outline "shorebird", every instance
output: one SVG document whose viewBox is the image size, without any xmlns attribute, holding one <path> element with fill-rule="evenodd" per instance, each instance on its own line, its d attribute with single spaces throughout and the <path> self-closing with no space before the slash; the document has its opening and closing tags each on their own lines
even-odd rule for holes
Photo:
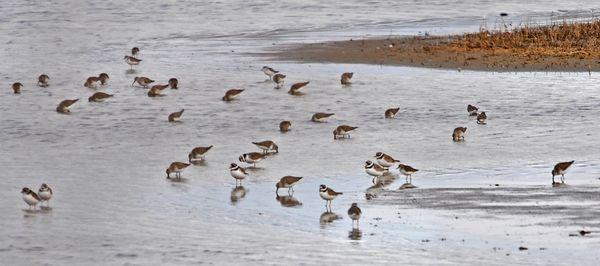
<svg viewBox="0 0 600 266">
<path fill-rule="evenodd" d="M 420 171 L 408 165 L 403 164 L 399 164 L 398 168 L 402 174 L 406 176 L 406 182 L 408 183 L 412 183 L 412 174 L 418 171 Z"/>
<path fill-rule="evenodd" d="M 168 82 L 169 85 L 171 89 L 178 89 L 178 79 L 176 78 L 170 78 Z"/>
<path fill-rule="evenodd" d="M 136 57 L 129 56 L 125 55 L 127 56 L 124 56 L 123 60 L 125 60 L 127 64 L 129 64 L 132 70 L 134 65 L 139 65 L 142 60 L 140 59 L 134 58 Z"/>
<path fill-rule="evenodd" d="M 229 89 L 225 94 L 222 99 L 224 101 L 230 101 L 237 97 L 240 94 L 245 90 L 243 89 Z"/>
<path fill-rule="evenodd" d="M 181 174 L 184 170 L 186 168 L 190 165 L 189 163 L 177 162 L 172 162 L 168 168 L 166 169 L 167 179 L 168 179 L 172 178 L 170 176 L 171 173 L 175 173 L 177 179 L 181 178 Z"/>
<path fill-rule="evenodd" d="M 478 114 L 478 108 L 470 104 L 467 106 L 467 110 L 470 116 L 477 116 Z"/>
<path fill-rule="evenodd" d="M 290 194 L 294 192 L 293 187 L 296 184 L 304 177 L 287 176 L 283 176 L 276 184 L 276 194 L 277 194 L 279 189 L 282 188 L 288 188 L 288 194 Z"/>
<path fill-rule="evenodd" d="M 253 164 L 254 169 L 255 168 L 257 163 L 264 159 L 266 155 L 261 153 L 253 152 L 249 153 L 247 153 L 240 155 L 238 159 L 239 159 L 240 162 L 244 162 L 248 164 Z"/>
<path fill-rule="evenodd" d="M 184 111 L 184 109 L 182 109 L 178 112 L 175 112 L 170 114 L 168 117 L 168 121 L 171 122 L 175 122 L 179 121 Z"/>
<path fill-rule="evenodd" d="M 464 134 L 466 133 L 467 129 L 466 127 L 459 127 L 455 128 L 452 135 L 453 141 L 459 141 L 464 140 Z"/>
<path fill-rule="evenodd" d="M 391 108 L 386 110 L 384 116 L 385 114 L 385 118 L 391 119 L 395 118 L 396 115 L 400 108 L 399 107 L 397 108 Z"/>
<path fill-rule="evenodd" d="M 101 82 L 99 77 L 92 76 L 87 78 L 83 86 L 88 88 L 95 89 L 97 88 L 97 84 L 100 82 Z"/>
<path fill-rule="evenodd" d="M 38 195 L 42 202 L 42 205 L 45 200 L 47 203 L 48 208 L 49 206 L 49 200 L 52 198 L 53 194 L 52 190 L 47 184 L 43 183 L 39 189 L 38 191 Z"/>
<path fill-rule="evenodd" d="M 552 183 L 555 184 L 555 182 L 554 177 L 558 175 L 562 176 L 561 177 L 561 182 L 564 183 L 564 175 L 568 170 L 574 162 L 575 161 L 572 161 L 568 162 L 563 162 L 557 163 L 554 167 L 552 171 Z"/>
<path fill-rule="evenodd" d="M 151 87 L 147 94 L 149 98 L 150 97 L 158 97 L 163 96 L 161 93 L 161 91 L 168 87 L 170 85 L 155 85 Z"/>
<path fill-rule="evenodd" d="M 131 55 L 134 57 L 137 56 L 140 50 L 138 47 L 133 47 L 131 51 Z"/>
<path fill-rule="evenodd" d="M 286 133 L 286 132 L 290 131 L 292 125 L 291 122 L 286 120 L 281 122 L 280 121 L 279 128 L 282 133 Z"/>
<path fill-rule="evenodd" d="M 103 92 L 97 92 L 88 98 L 89 103 L 90 102 L 102 102 L 111 97 L 113 97 L 113 95 L 112 94 L 108 94 Z"/>
<path fill-rule="evenodd" d="M 351 207 L 348 210 L 348 216 L 351 218 L 352 222 L 353 230 L 354 228 L 354 223 L 356 220 L 356 227 L 358 230 L 359 224 L 359 220 L 361 216 L 362 212 L 360 208 L 357 205 L 357 203 L 352 203 Z"/>
<path fill-rule="evenodd" d="M 256 142 L 251 142 L 255 145 L 260 149 L 263 150 L 263 153 L 266 154 L 271 150 L 275 152 L 276 153 L 278 153 L 278 147 L 273 141 L 269 140 L 264 140 L 266 141 Z"/>
<path fill-rule="evenodd" d="M 231 163 L 229 168 L 231 176 L 236 179 L 236 186 L 237 186 L 239 180 L 240 185 L 242 181 L 247 175 L 247 173 L 244 168 L 241 167 L 234 163 Z"/>
<path fill-rule="evenodd" d="M 190 163 L 195 160 L 199 159 L 204 161 L 206 153 L 214 146 L 212 145 L 211 145 L 207 147 L 196 147 L 188 154 L 188 158 Z"/>
<path fill-rule="evenodd" d="M 333 131 L 334 139 L 340 138 L 346 138 L 346 135 L 349 139 L 350 137 L 350 132 L 358 128 L 359 127 L 355 127 L 347 125 L 340 125 Z"/>
<path fill-rule="evenodd" d="M 146 77 L 135 77 L 133 82 L 131 86 L 133 86 L 136 82 L 141 86 L 145 88 L 147 88 L 149 84 L 153 83 L 155 81 L 151 79 Z"/>
<path fill-rule="evenodd" d="M 36 206 L 41 200 L 41 198 L 34 192 L 28 188 L 27 187 L 23 187 L 21 192 L 23 200 L 29 205 L 29 209 L 31 209 L 32 205 L 34 210 Z"/>
<path fill-rule="evenodd" d="M 267 66 L 263 66 L 261 70 L 263 71 L 263 73 L 269 77 L 269 80 L 272 80 L 273 75 L 274 75 L 280 71 L 277 71 L 272 68 Z"/>
<path fill-rule="evenodd" d="M 49 86 L 49 76 L 45 74 L 41 74 L 38 78 L 38 86 L 42 87 L 46 87 Z"/>
<path fill-rule="evenodd" d="M 344 194 L 340 192 L 336 192 L 332 189 L 323 184 L 321 184 L 319 190 L 320 197 L 325 200 L 326 200 L 326 204 L 325 206 L 327 210 L 331 210 L 331 204 L 332 200 L 336 198 L 339 194 L 340 195 Z"/>
<path fill-rule="evenodd" d="M 76 99 L 70 100 L 72 99 L 67 99 L 60 102 L 60 103 L 56 109 L 57 112 L 66 114 L 69 113 L 70 113 L 70 107 L 80 99 Z"/>
<path fill-rule="evenodd" d="M 302 82 L 293 84 L 288 92 L 289 94 L 294 95 L 301 95 L 300 90 L 305 87 L 305 86 L 309 84 L 309 81 L 305 82 Z"/>
<path fill-rule="evenodd" d="M 23 89 L 23 84 L 19 82 L 17 82 L 12 84 L 12 87 L 14 94 L 20 94 L 21 92 L 22 87 Z"/>
<path fill-rule="evenodd" d="M 351 83 L 351 81 L 350 81 L 353 76 L 353 73 L 351 72 L 346 72 L 341 75 L 341 84 L 344 85 L 350 85 Z"/>
<path fill-rule="evenodd" d="M 102 73 L 100 74 L 99 74 L 98 78 L 100 79 L 101 85 L 106 85 L 109 79 L 109 77 L 107 73 Z"/>
<path fill-rule="evenodd" d="M 286 76 L 286 75 L 278 73 L 273 76 L 273 80 L 276 84 L 276 87 L 274 88 L 278 89 L 282 88 L 284 84 L 284 80 Z"/>
<path fill-rule="evenodd" d="M 311 117 L 311 121 L 316 122 L 326 122 L 327 118 L 334 115 L 334 113 L 328 113 L 318 112 L 312 115 L 314 116 Z"/>
<path fill-rule="evenodd" d="M 477 114 L 477 123 L 480 124 L 485 125 L 486 123 L 487 116 L 485 112 L 481 112 L 478 116 Z"/>
<path fill-rule="evenodd" d="M 364 166 L 365 170 L 365 172 L 371 176 L 373 176 L 373 178 L 372 182 L 375 183 L 375 179 L 380 177 L 384 174 L 386 170 L 381 166 L 377 164 L 376 164 L 369 160 L 370 161 L 366 161 Z"/>
<path fill-rule="evenodd" d="M 390 156 L 382 152 L 377 152 L 374 157 L 376 158 L 378 164 L 382 166 L 383 168 L 387 170 L 388 168 L 393 166 L 395 164 L 400 162 L 401 161 L 397 160 Z"/>
</svg>

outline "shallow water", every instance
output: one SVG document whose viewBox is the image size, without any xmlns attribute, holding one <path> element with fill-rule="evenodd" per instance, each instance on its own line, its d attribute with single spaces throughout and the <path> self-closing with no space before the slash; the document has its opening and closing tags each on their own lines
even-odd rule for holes
<svg viewBox="0 0 600 266">
<path fill-rule="evenodd" d="M 251 55 L 283 44 L 386 34 L 452 33 L 479 28 L 484 17 L 491 27 L 498 12 L 508 12 L 516 24 L 531 17 L 543 22 L 562 15 L 572 18 L 587 17 L 598 4 L 592 1 L 523 3 L 516 1 L 438 2 L 423 3 L 410 1 L 336 2 L 327 1 L 281 2 L 214 2 L 199 4 L 190 1 L 137 3 L 133 1 L 82 4 L 78 1 L 33 1 L 3 4 L 0 10 L 1 74 L 3 91 L 0 95 L 0 164 L 4 174 L 0 180 L 0 261 L 9 264 L 183 264 L 200 263 L 237 264 L 328 263 L 379 264 L 409 261 L 413 264 L 571 264 L 575 257 L 579 264 L 594 264 L 599 257 L 598 221 L 586 213 L 600 206 L 596 188 L 600 183 L 599 138 L 600 95 L 596 88 L 600 78 L 596 73 L 503 73 L 463 72 L 364 65 L 282 63 Z M 421 170 L 412 179 L 419 188 L 405 194 L 395 190 L 404 182 L 402 177 L 381 189 L 375 188 L 361 166 L 378 151 L 386 152 Z M 244 182 L 244 189 L 236 188 L 227 168 L 240 154 L 257 150 L 250 141 L 275 140 L 281 153 L 267 158 Z M 471 201 L 484 205 L 490 200 L 476 188 L 496 188 L 497 193 L 518 202 L 520 193 L 553 194 L 536 198 L 522 197 L 535 206 L 561 209 L 532 216 L 522 212 L 471 206 Z M 206 163 L 184 171 L 185 182 L 168 182 L 163 171 L 171 161 L 185 161 L 191 148 L 213 144 Z M 44 181 L 55 191 L 50 210 L 28 212 L 18 192 L 25 185 L 35 190 Z M 286 84 L 310 80 L 304 96 L 294 97 L 274 87 L 259 70 L 267 64 L 287 74 Z M 170 77 L 179 77 L 181 89 L 165 91 L 166 97 L 148 98 L 144 89 L 129 86 L 134 77 L 144 75 L 165 84 Z M 98 90 L 116 94 L 104 104 L 84 101 L 94 92 L 81 86 L 87 77 L 104 71 L 110 75 L 109 85 Z M 577 160 L 567 177 L 568 191 L 561 199 L 550 186 L 550 171 L 555 162 Z M 274 183 L 283 175 L 304 176 L 304 181 L 295 188 L 294 199 L 285 199 L 295 207 L 283 207 L 274 194 Z M 327 213 L 316 191 L 321 182 L 345 193 L 333 202 L 333 211 L 342 218 L 326 223 L 333 215 Z M 358 202 L 364 212 L 359 233 L 353 232 L 346 211 L 351 202 Z M 121 59 L 133 45 L 141 47 L 142 64 L 132 73 Z M 330 132 L 340 123 L 360 126 L 350 140 L 334 141 Z M 488 125 L 480 126 L 465 113 L 469 102 L 488 112 Z M 54 113 L 55 106 L 64 98 L 81 98 L 68 116 Z M 219 99 L 232 86 L 246 89 L 236 102 L 226 103 Z M 328 123 L 312 124 L 309 117 L 318 110 L 337 113 Z M 465 143 L 452 143 L 451 132 L 457 125 L 469 127 Z M 344 70 L 356 73 L 352 87 L 340 87 L 338 77 Z M 35 86 L 36 76 L 47 72 L 52 86 L 42 89 Z M 166 123 L 168 114 L 185 107 L 182 123 Z M 382 119 L 385 109 L 398 105 L 401 110 L 396 120 Z M 283 135 L 276 130 L 281 120 L 292 120 L 292 131 Z M 17 80 L 25 85 L 22 95 L 12 95 L 8 87 Z M 593 230 L 590 237 L 568 237 L 580 229 Z M 365 192 L 378 196 L 367 202 Z M 518 251 L 519 246 L 531 247 L 527 252 Z M 445 200 L 450 204 L 430 204 Z"/>
</svg>

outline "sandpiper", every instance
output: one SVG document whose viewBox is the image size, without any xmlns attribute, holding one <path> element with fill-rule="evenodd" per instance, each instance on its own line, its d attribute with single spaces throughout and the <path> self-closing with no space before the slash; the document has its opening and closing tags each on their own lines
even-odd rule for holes
<svg viewBox="0 0 600 266">
<path fill-rule="evenodd" d="M 562 176 L 561 177 L 561 182 L 564 183 L 564 175 L 568 170 L 570 167 L 574 162 L 575 161 L 572 161 L 568 162 L 563 162 L 557 163 L 554 167 L 552 171 L 552 183 L 555 184 L 554 177 L 558 175 Z"/>
<path fill-rule="evenodd" d="M 346 72 L 341 75 L 341 84 L 344 85 L 350 85 L 351 83 L 351 81 L 350 81 L 353 76 L 353 73 L 351 72 Z"/>
<path fill-rule="evenodd" d="M 83 86 L 89 88 L 93 89 L 97 88 L 97 84 L 100 82 L 101 82 L 99 77 L 92 76 L 87 78 Z"/>
<path fill-rule="evenodd" d="M 369 160 L 370 161 L 366 161 L 364 166 L 365 170 L 365 172 L 371 176 L 373 176 L 373 178 L 372 182 L 375 183 L 375 179 L 381 177 L 386 171 L 383 167 L 377 164 L 376 164 Z"/>
<path fill-rule="evenodd" d="M 466 133 L 467 129 L 466 127 L 459 127 L 455 128 L 452 135 L 453 141 L 459 141 L 464 140 L 464 134 Z"/>
<path fill-rule="evenodd" d="M 264 140 L 266 141 L 256 142 L 251 142 L 255 145 L 260 149 L 264 151 L 263 152 L 264 154 L 268 154 L 268 152 L 272 150 L 273 151 L 276 153 L 278 153 L 278 147 L 273 141 L 269 140 Z"/>
<path fill-rule="evenodd" d="M 406 176 L 406 182 L 408 183 L 412 183 L 412 174 L 418 171 L 420 171 L 408 165 L 403 164 L 399 164 L 398 168 L 402 174 Z"/>
<path fill-rule="evenodd" d="M 21 192 L 23 200 L 29 205 L 29 209 L 31 209 L 32 205 L 34 210 L 36 206 L 41 200 L 41 198 L 34 192 L 28 188 L 27 187 L 23 187 Z"/>
<path fill-rule="evenodd" d="M 359 226 L 359 220 L 361 216 L 362 212 L 360 208 L 357 205 L 357 203 L 352 203 L 351 207 L 348 210 L 348 216 L 351 218 L 352 222 L 353 230 L 354 228 L 354 223 L 356 220 L 356 228 L 360 227 Z"/>
<path fill-rule="evenodd" d="M 139 65 L 142 60 L 140 59 L 134 58 L 136 57 L 129 56 L 125 55 L 127 56 L 124 56 L 123 60 L 125 60 L 127 64 L 129 64 L 132 70 L 134 65 Z"/>
<path fill-rule="evenodd" d="M 392 157 L 382 152 L 377 152 L 374 157 L 376 158 L 378 164 L 382 166 L 383 168 L 387 170 L 387 169 L 400 161 L 395 159 Z"/>
<path fill-rule="evenodd" d="M 273 80 L 276 84 L 276 87 L 274 88 L 278 89 L 282 88 L 284 84 L 284 80 L 286 76 L 286 75 L 278 73 L 273 76 Z"/>
<path fill-rule="evenodd" d="M 178 89 L 178 79 L 176 78 L 170 78 L 168 82 L 169 85 L 171 89 Z"/>
<path fill-rule="evenodd" d="M 212 145 L 211 145 L 207 147 L 196 147 L 188 154 L 188 158 L 190 163 L 195 160 L 199 159 L 204 161 L 206 153 L 214 146 Z"/>
<path fill-rule="evenodd" d="M 98 78 L 100 79 L 101 85 L 106 85 L 109 79 L 109 77 L 107 73 L 102 73 L 100 74 L 99 74 Z"/>
<path fill-rule="evenodd" d="M 113 97 L 113 95 L 112 94 L 108 94 L 103 92 L 97 92 L 88 98 L 89 103 L 90 102 L 102 102 L 111 97 Z"/>
<path fill-rule="evenodd" d="M 149 98 L 150 97 L 158 97 L 163 96 L 161 93 L 161 91 L 168 87 L 168 85 L 155 85 L 151 87 L 147 94 Z"/>
<path fill-rule="evenodd" d="M 240 185 L 242 181 L 247 175 L 247 173 L 243 167 L 241 167 L 234 163 L 231 163 L 229 168 L 231 176 L 236 179 L 236 187 L 238 183 L 239 180 Z"/>
<path fill-rule="evenodd" d="M 237 97 L 240 94 L 245 90 L 243 89 L 229 89 L 225 94 L 222 99 L 224 101 L 230 101 Z"/>
<path fill-rule="evenodd" d="M 43 183 L 39 189 L 38 191 L 38 195 L 42 202 L 43 205 L 43 201 L 46 201 L 47 203 L 48 208 L 49 206 L 49 200 L 52 198 L 53 194 L 52 190 L 47 184 Z"/>
<path fill-rule="evenodd" d="M 478 114 L 478 108 L 470 104 L 467 106 L 467 110 L 470 116 L 477 116 Z"/>
<path fill-rule="evenodd" d="M 344 193 L 338 192 L 336 192 L 332 189 L 323 184 L 321 184 L 319 190 L 320 197 L 325 200 L 326 200 L 326 205 L 325 205 L 327 210 L 331 210 L 331 204 L 332 200 L 336 198 L 338 195 L 342 195 Z"/>
<path fill-rule="evenodd" d="M 391 119 L 395 118 L 396 115 L 400 108 L 398 107 L 396 108 L 390 108 L 386 110 L 384 116 L 385 114 L 385 118 Z"/>
<path fill-rule="evenodd" d="M 133 86 L 136 82 L 141 86 L 145 88 L 147 88 L 149 84 L 153 83 L 155 81 L 151 79 L 146 77 L 135 77 L 133 82 L 131 86 Z"/>
<path fill-rule="evenodd" d="M 292 193 L 294 192 L 293 187 L 296 184 L 304 177 L 287 176 L 283 176 L 276 184 L 276 194 L 277 194 L 279 189 L 282 188 L 288 188 L 288 194 Z"/>
<path fill-rule="evenodd" d="M 42 87 L 46 87 L 49 86 L 49 76 L 45 74 L 41 74 L 38 78 L 38 86 Z"/>
<path fill-rule="evenodd" d="M 486 123 L 487 116 L 485 112 L 481 112 L 478 116 L 477 114 L 477 123 L 480 124 L 485 125 Z"/>
<path fill-rule="evenodd" d="M 20 94 L 21 92 L 22 87 L 23 89 L 23 84 L 19 82 L 17 82 L 12 84 L 12 87 L 14 94 Z"/>
<path fill-rule="evenodd" d="M 134 57 L 137 56 L 140 50 L 138 47 L 133 47 L 131 51 L 131 55 Z"/>
<path fill-rule="evenodd" d="M 291 121 L 286 121 L 288 120 L 280 122 L 279 127 L 280 131 L 283 133 L 285 133 L 291 130 L 291 125 L 292 127 Z"/>
<path fill-rule="evenodd" d="M 288 92 L 289 94 L 294 95 L 301 95 L 300 90 L 305 87 L 305 86 L 309 84 L 309 81 L 305 82 L 302 82 L 293 84 Z"/>
<path fill-rule="evenodd" d="M 189 163 L 177 162 L 172 162 L 168 168 L 166 169 L 167 179 L 168 179 L 172 178 L 170 176 L 171 173 L 175 173 L 177 179 L 181 178 L 181 172 L 190 165 Z"/>
<path fill-rule="evenodd" d="M 350 137 L 350 132 L 358 128 L 359 127 L 355 127 L 347 125 L 340 125 L 333 131 L 334 139 L 342 138 L 346 138 L 346 135 L 349 139 Z"/>
<path fill-rule="evenodd" d="M 326 122 L 327 118 L 334 115 L 334 113 L 328 113 L 318 112 L 312 115 L 314 116 L 311 117 L 311 121 L 316 122 Z"/>
<path fill-rule="evenodd" d="M 267 66 L 263 66 L 261 70 L 263 71 L 263 73 L 269 77 L 269 80 L 272 80 L 273 75 L 274 75 L 279 72 L 272 68 Z"/>
<path fill-rule="evenodd" d="M 56 109 L 57 112 L 66 114 L 69 113 L 70 113 L 70 107 L 80 99 L 67 99 L 62 101 L 61 101 L 57 108 Z"/>
<path fill-rule="evenodd" d="M 179 121 L 184 111 L 184 109 L 182 109 L 178 112 L 175 112 L 170 114 L 168 117 L 168 121 L 171 122 L 175 122 Z"/>
<path fill-rule="evenodd" d="M 238 159 L 239 159 L 240 162 L 244 162 L 248 164 L 253 164 L 253 167 L 256 167 L 256 163 L 259 162 L 264 159 L 266 155 L 261 153 L 253 152 L 249 153 L 247 153 L 240 155 Z"/>
</svg>

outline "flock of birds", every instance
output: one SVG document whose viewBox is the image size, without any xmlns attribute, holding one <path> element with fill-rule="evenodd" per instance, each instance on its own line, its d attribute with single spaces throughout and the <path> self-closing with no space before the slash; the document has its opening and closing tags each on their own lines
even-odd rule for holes
<svg viewBox="0 0 600 266">
<path fill-rule="evenodd" d="M 406 184 L 412 184 L 412 175 L 419 170 L 403 163 L 389 155 L 382 152 L 377 152 L 374 157 L 376 162 L 369 160 L 365 162 L 364 169 L 367 174 L 373 177 L 374 184 L 379 182 L 379 178 L 389 173 L 391 167 L 396 167 L 402 175 L 406 176 Z M 214 146 L 196 147 L 188 153 L 188 162 L 172 162 L 166 170 L 166 178 L 172 180 L 180 180 L 182 172 L 192 164 L 196 164 L 205 160 L 205 156 Z M 280 152 L 276 143 L 270 140 L 259 142 L 252 142 L 263 152 L 255 152 L 245 153 L 239 156 L 238 161 L 254 167 L 269 155 Z M 45 208 L 49 208 L 49 202 L 53 195 L 52 189 L 46 184 L 42 184 L 37 193 L 26 187 L 21 190 L 22 198 L 31 208 L 35 209 L 38 203 L 48 202 Z M 319 188 L 319 195 L 325 202 L 326 211 L 331 212 L 331 203 L 338 196 L 344 194 L 336 191 L 322 183 Z M 279 197 L 279 188 L 287 188 L 290 197 L 293 193 L 293 187 L 301 181 L 303 177 L 289 176 L 284 176 L 276 184 L 276 193 Z M 283 88 L 286 75 L 268 66 L 264 66 L 261 71 L 270 78 L 276 85 L 276 89 Z M 167 84 L 151 86 L 148 90 L 147 97 L 157 97 L 162 96 L 161 91 L 167 88 L 178 89 L 178 82 L 177 78 L 170 78 Z M 245 168 L 232 162 L 229 166 L 230 175 L 236 180 L 236 188 L 249 174 Z M 557 163 L 552 171 L 552 184 L 556 186 L 555 177 L 561 176 L 561 183 L 564 183 L 564 175 L 575 161 Z M 109 80 L 108 74 L 102 73 L 97 76 L 93 76 L 86 79 L 84 87 L 95 89 L 100 85 L 106 85 Z M 350 133 L 359 127 L 347 125 L 340 125 L 333 130 L 333 139 L 350 138 Z M 477 124 L 486 125 L 487 116 L 485 112 L 479 112 L 478 107 L 468 104 L 467 111 L 470 116 L 476 117 Z M 140 50 L 135 46 L 131 51 L 131 55 L 127 55 L 122 59 L 132 68 L 143 61 L 137 57 Z M 362 212 L 357 203 L 353 203 L 348 210 L 348 215 L 358 229 L 358 222 L 361 216 Z M 67 99 L 60 102 L 56 109 L 57 113 L 68 114 L 72 105 L 80 99 Z M 454 142 L 464 141 L 467 129 L 466 127 L 456 127 L 451 135 Z M 292 95 L 302 95 L 301 90 L 308 85 L 309 81 L 296 83 L 291 85 L 288 93 Z M 233 101 L 245 90 L 240 89 L 229 89 L 222 98 L 223 101 Z M 317 112 L 311 117 L 311 121 L 318 123 L 326 122 L 334 113 Z M 147 77 L 135 77 L 131 86 L 137 84 L 146 89 L 155 81 Z M 114 96 L 103 92 L 96 92 L 87 99 L 91 102 L 101 102 Z M 344 86 L 350 85 L 354 73 L 348 72 L 341 75 L 340 83 Z M 174 122 L 179 121 L 183 115 L 184 109 L 168 115 L 168 122 Z M 43 74 L 38 77 L 38 86 L 43 87 L 49 86 L 50 76 Z M 400 108 L 388 108 L 383 115 L 388 119 L 394 119 Z M 282 121 L 279 126 L 280 131 L 284 133 L 289 131 L 292 125 L 291 121 Z M 13 93 L 20 94 L 23 87 L 22 83 L 17 82 L 12 85 Z"/>
</svg>

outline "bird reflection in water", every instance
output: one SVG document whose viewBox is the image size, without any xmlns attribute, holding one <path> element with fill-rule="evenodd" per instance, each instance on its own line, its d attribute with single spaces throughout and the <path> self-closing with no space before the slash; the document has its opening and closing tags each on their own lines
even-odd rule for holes
<svg viewBox="0 0 600 266">
<path fill-rule="evenodd" d="M 230 199 L 232 204 L 235 204 L 243 198 L 244 198 L 247 192 L 247 188 L 246 190 L 243 186 L 236 186 L 231 192 L 231 194 Z"/>
<path fill-rule="evenodd" d="M 398 177 L 398 175 L 392 174 L 388 172 L 382 176 L 376 179 L 376 183 L 372 186 L 366 189 L 365 196 L 367 200 L 370 200 L 377 197 L 382 191 L 384 187 L 389 185 L 393 183 Z"/>
<path fill-rule="evenodd" d="M 282 206 L 287 207 L 293 207 L 300 206 L 303 204 L 299 200 L 293 197 L 293 194 L 285 196 L 281 196 L 278 194 L 276 194 L 276 199 Z"/>
<path fill-rule="evenodd" d="M 362 237 L 362 231 L 357 228 L 353 228 L 350 232 L 349 230 L 348 238 L 352 240 L 360 240 Z"/>
<path fill-rule="evenodd" d="M 322 227 L 328 224 L 333 222 L 333 221 L 341 219 L 342 217 L 335 213 L 331 211 L 327 211 L 323 213 L 322 213 L 320 217 L 320 223 Z"/>
</svg>

